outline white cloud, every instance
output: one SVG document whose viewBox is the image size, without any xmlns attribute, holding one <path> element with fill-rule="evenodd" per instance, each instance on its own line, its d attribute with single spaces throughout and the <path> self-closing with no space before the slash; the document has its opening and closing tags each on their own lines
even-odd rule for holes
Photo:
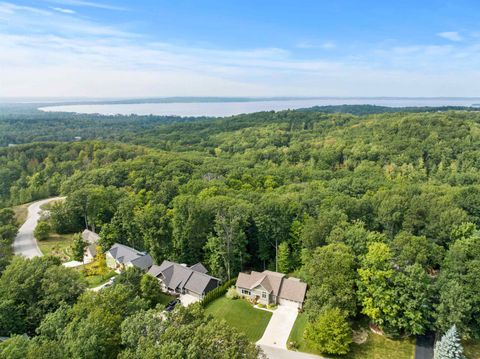
<svg viewBox="0 0 480 359">
<path fill-rule="evenodd" d="M 317 43 L 309 41 L 300 41 L 296 46 L 297 48 L 310 49 L 332 49 L 336 48 L 336 44 L 332 41 L 327 41 L 319 43 Z"/>
<path fill-rule="evenodd" d="M 76 12 L 74 10 L 70 9 L 63 8 L 57 7 L 52 7 L 51 9 L 61 13 L 68 14 L 75 14 Z"/>
<path fill-rule="evenodd" d="M 366 49 L 350 56 L 300 58 L 294 51 L 274 47 L 230 50 L 194 45 L 179 46 L 171 43 L 149 41 L 140 35 L 119 27 L 101 24 L 80 16 L 58 11 L 19 6 L 0 1 L 0 97 L 56 96 L 107 97 L 182 96 L 474 96 L 480 94 L 480 45 L 466 45 L 462 42 L 443 45 L 386 46 L 375 51 Z M 330 48 L 336 44 L 326 42 L 315 45 Z"/>
<path fill-rule="evenodd" d="M 458 33 L 460 32 L 451 31 L 447 31 L 449 32 L 443 32 L 437 33 L 438 36 L 451 41 L 458 42 L 463 41 L 463 37 Z"/>
<path fill-rule="evenodd" d="M 89 7 L 108 10 L 118 10 L 120 11 L 127 10 L 123 7 L 121 7 L 104 3 L 102 2 L 98 2 L 79 0 L 45 0 L 51 3 L 53 3 L 70 6 L 85 7 Z"/>
</svg>

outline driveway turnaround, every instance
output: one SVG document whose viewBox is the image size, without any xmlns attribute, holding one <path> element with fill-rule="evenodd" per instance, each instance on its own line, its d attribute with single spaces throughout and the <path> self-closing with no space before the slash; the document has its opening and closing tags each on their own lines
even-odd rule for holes
<svg viewBox="0 0 480 359">
<path fill-rule="evenodd" d="M 27 218 L 24 224 L 20 227 L 17 235 L 14 241 L 13 246 L 13 250 L 15 255 L 22 255 L 28 258 L 31 258 L 43 255 L 38 246 L 35 238 L 34 237 L 33 232 L 40 218 L 40 213 L 41 211 L 40 206 L 49 202 L 63 199 L 65 197 L 56 197 L 52 198 L 46 199 L 32 203 L 28 208 L 28 213 Z"/>
<path fill-rule="evenodd" d="M 276 310 L 274 310 L 268 325 L 261 339 L 256 343 L 259 345 L 263 345 L 276 348 L 286 349 L 288 339 L 298 314 L 298 310 L 287 306 L 279 305 Z"/>
</svg>

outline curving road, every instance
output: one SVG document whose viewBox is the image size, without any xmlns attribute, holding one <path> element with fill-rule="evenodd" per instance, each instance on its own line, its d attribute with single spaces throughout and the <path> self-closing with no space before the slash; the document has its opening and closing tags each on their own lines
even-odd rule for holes
<svg viewBox="0 0 480 359">
<path fill-rule="evenodd" d="M 31 258 L 43 255 L 38 246 L 35 238 L 33 232 L 40 218 L 41 206 L 52 201 L 64 199 L 66 197 L 54 197 L 32 203 L 28 208 L 28 213 L 26 221 L 20 228 L 13 244 L 13 250 L 15 255 L 20 255 Z"/>
</svg>

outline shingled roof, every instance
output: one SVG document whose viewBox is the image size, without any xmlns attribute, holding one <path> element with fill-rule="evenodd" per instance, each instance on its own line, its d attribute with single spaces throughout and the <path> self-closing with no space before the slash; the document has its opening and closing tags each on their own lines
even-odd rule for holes
<svg viewBox="0 0 480 359">
<path fill-rule="evenodd" d="M 220 280 L 207 274 L 207 270 L 200 262 L 190 267 L 173 262 L 164 260 L 160 266 L 153 265 L 148 272 L 149 274 L 162 280 L 167 287 L 172 290 L 188 290 L 202 295 L 212 285 L 211 282 L 215 281 L 215 288 Z"/>
<path fill-rule="evenodd" d="M 236 285 L 238 287 L 252 290 L 259 286 L 263 287 L 267 292 L 280 298 L 303 303 L 305 296 L 307 287 L 306 283 L 302 282 L 295 278 L 285 278 L 285 275 L 281 273 L 270 271 L 259 272 L 253 271 L 250 274 L 240 273 L 237 280 Z"/>
<path fill-rule="evenodd" d="M 135 266 L 143 270 L 145 270 L 151 267 L 153 263 L 153 260 L 150 255 L 144 252 L 141 252 L 135 249 L 119 243 L 115 243 L 109 250 L 108 253 L 119 263 L 126 264 L 130 263 Z"/>
</svg>

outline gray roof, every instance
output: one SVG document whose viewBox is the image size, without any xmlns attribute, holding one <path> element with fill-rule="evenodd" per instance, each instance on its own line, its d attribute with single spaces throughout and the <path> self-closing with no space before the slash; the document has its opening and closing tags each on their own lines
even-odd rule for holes
<svg viewBox="0 0 480 359">
<path fill-rule="evenodd" d="M 216 281 L 218 283 L 220 280 L 204 273 L 206 270 L 204 266 L 200 263 L 190 267 L 169 261 L 163 261 L 161 266 L 153 265 L 148 272 L 150 274 L 162 280 L 167 287 L 173 290 L 177 289 L 181 290 L 185 289 L 202 295 L 206 290 L 212 280 Z"/>
<path fill-rule="evenodd" d="M 235 286 L 242 288 L 251 289 L 261 286 L 268 292 L 280 298 L 286 299 L 302 303 L 304 301 L 307 287 L 307 284 L 295 278 L 286 278 L 284 274 L 267 270 L 261 273 L 253 271 L 249 274 L 244 273 L 240 273 Z"/>
<path fill-rule="evenodd" d="M 153 263 L 153 261 L 150 255 L 144 252 L 141 252 L 135 249 L 122 244 L 115 243 L 108 251 L 117 262 L 124 264 L 130 263 L 135 266 L 143 270 L 147 269 L 151 267 Z"/>
<path fill-rule="evenodd" d="M 193 271 L 199 272 L 207 275 L 208 271 L 201 262 L 198 263 L 190 267 L 190 269 L 195 270 Z"/>
<path fill-rule="evenodd" d="M 96 233 L 87 229 L 86 229 L 82 232 L 82 236 L 83 240 L 90 244 L 97 243 L 99 239 L 99 235 Z"/>
</svg>

